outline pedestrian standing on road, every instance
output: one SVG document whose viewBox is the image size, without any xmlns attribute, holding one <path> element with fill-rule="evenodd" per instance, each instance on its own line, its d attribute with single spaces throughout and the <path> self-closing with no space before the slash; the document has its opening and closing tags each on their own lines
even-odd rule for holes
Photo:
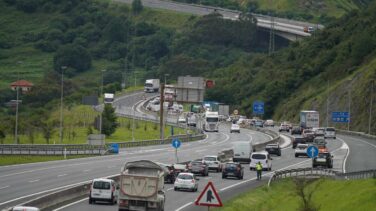
<svg viewBox="0 0 376 211">
<path fill-rule="evenodd" d="M 261 180 L 262 172 L 263 168 L 261 162 L 258 162 L 256 165 L 257 176 L 257 180 Z"/>
</svg>

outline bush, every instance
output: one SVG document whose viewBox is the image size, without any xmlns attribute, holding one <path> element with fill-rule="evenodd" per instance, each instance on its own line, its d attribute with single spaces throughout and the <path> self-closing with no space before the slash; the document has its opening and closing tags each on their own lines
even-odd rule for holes
<svg viewBox="0 0 376 211">
<path fill-rule="evenodd" d="M 18 9 L 28 13 L 32 13 L 36 11 L 36 10 L 40 4 L 40 1 L 38 0 L 17 0 L 16 3 L 17 10 Z"/>
<path fill-rule="evenodd" d="M 61 72 L 61 67 L 64 66 L 75 69 L 78 72 L 82 72 L 87 70 L 92 66 L 91 61 L 92 63 L 91 57 L 88 51 L 84 47 L 75 45 L 69 44 L 58 49 L 57 53 L 54 57 L 54 67 L 55 71 L 60 72 Z"/>
</svg>

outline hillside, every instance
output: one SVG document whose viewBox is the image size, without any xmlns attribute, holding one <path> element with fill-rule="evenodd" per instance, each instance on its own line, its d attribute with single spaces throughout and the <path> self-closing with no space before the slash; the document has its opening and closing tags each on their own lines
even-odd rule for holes
<svg viewBox="0 0 376 211">
<path fill-rule="evenodd" d="M 289 47 L 278 52 L 271 57 L 262 55 L 245 58 L 230 67 L 216 73 L 217 82 L 219 89 L 210 91 L 209 96 L 213 99 L 220 98 L 226 100 L 227 103 L 240 102 L 239 107 L 243 109 L 248 115 L 252 115 L 252 102 L 257 99 L 265 101 L 266 105 L 266 113 L 265 117 L 280 120 L 290 120 L 298 123 L 298 110 L 319 110 L 321 115 L 321 124 L 326 126 L 326 114 L 327 96 L 329 96 L 328 105 L 329 116 L 332 111 L 348 111 L 350 91 L 351 89 L 351 108 L 352 122 L 349 129 L 368 132 L 368 120 L 371 95 L 370 87 L 376 78 L 376 68 L 375 64 L 376 58 L 375 44 L 376 22 L 376 3 L 374 2 L 364 11 L 352 12 L 330 25 L 326 29 L 315 36 L 300 42 L 294 43 Z M 372 129 L 375 134 L 376 124 L 372 120 Z M 346 124 L 337 124 L 336 127 L 347 128 Z M 376 110 L 375 102 L 372 109 L 374 114 Z M 373 99 L 376 99 L 376 94 L 373 90 Z"/>
</svg>

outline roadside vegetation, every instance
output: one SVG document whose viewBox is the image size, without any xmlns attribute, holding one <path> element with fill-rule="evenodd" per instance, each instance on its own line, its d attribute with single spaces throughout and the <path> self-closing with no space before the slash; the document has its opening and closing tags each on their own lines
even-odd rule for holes
<svg viewBox="0 0 376 211">
<path fill-rule="evenodd" d="M 322 179 L 311 182 L 306 182 L 303 186 L 297 181 L 290 179 L 288 179 L 271 184 L 273 185 L 269 188 L 264 186 L 240 195 L 234 199 L 224 202 L 224 207 L 213 210 L 230 211 L 240 211 L 247 210 L 258 211 L 271 210 L 282 211 L 289 210 L 308 211 L 329 210 L 333 211 L 352 210 L 372 210 L 376 205 L 376 201 L 374 200 L 376 193 L 376 179 L 341 181 L 326 179 Z M 303 196 L 305 197 L 303 201 Z"/>
<path fill-rule="evenodd" d="M 64 160 L 64 156 L 60 155 L 61 156 L 37 156 L 17 155 L 1 155 L 0 164 L 0 166 L 12 165 L 21 164 L 31 163 L 42 162 L 58 160 Z M 78 155 L 67 155 L 66 159 L 74 159 L 81 158 L 90 157 L 92 156 Z"/>
</svg>

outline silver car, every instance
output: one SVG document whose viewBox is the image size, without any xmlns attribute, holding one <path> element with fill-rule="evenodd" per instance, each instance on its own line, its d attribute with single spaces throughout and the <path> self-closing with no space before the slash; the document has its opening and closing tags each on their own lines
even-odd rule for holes
<svg viewBox="0 0 376 211">
<path fill-rule="evenodd" d="M 196 192 L 198 188 L 198 181 L 199 179 L 192 173 L 180 173 L 176 179 L 174 185 L 174 189 L 175 191 L 180 190 L 189 190 L 193 192 Z"/>
</svg>

